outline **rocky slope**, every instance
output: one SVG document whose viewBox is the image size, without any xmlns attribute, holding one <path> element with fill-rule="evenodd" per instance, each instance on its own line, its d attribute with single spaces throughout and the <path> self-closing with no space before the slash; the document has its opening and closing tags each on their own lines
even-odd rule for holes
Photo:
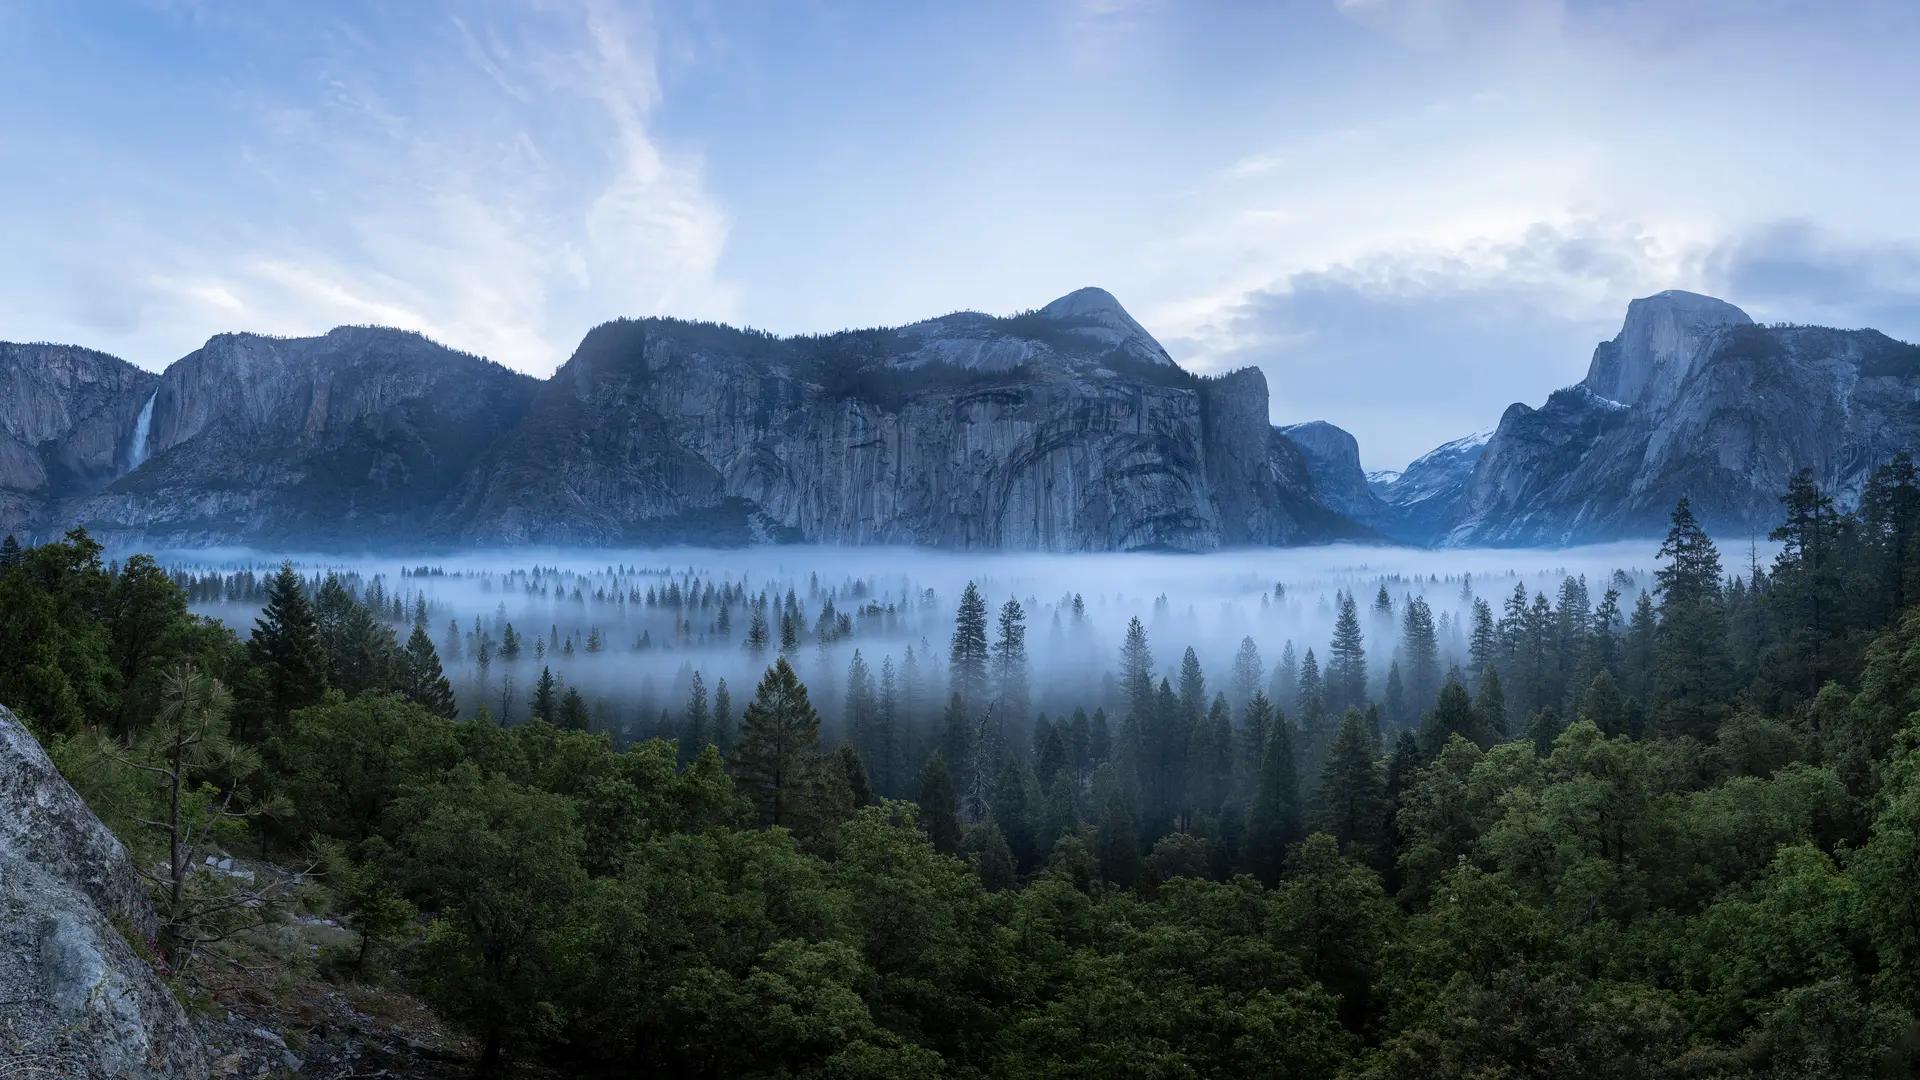
<svg viewBox="0 0 1920 1080">
<path fill-rule="evenodd" d="M 86 349 L 61 345 L 0 343 L 0 522 L 23 521 L 43 516 L 58 495 L 93 491 L 114 479 L 130 461 L 132 436 L 144 403 L 150 399 L 158 378 L 116 357 Z"/>
<path fill-rule="evenodd" d="M 0 706 L 0 958 L 0 1075 L 106 1078 L 202 1078 L 209 1072 L 205 1052 L 177 1001 L 149 964 L 134 953 L 128 937 L 152 939 L 155 916 L 126 851 L 63 779 L 33 737 L 10 711 Z"/>
<path fill-rule="evenodd" d="M 1018 550 L 1211 550 L 1222 546 L 1309 543 L 1368 534 L 1319 498 L 1300 448 L 1270 428 L 1265 377 L 1253 369 L 1208 380 L 1183 371 L 1107 292 L 1085 288 L 1032 312 L 1004 319 L 966 311 L 899 328 L 790 339 L 673 319 L 622 320 L 593 329 L 554 378 L 540 383 L 403 332 L 347 327 L 310 340 L 223 334 L 165 371 L 151 397 L 150 437 L 121 462 L 139 467 L 67 489 L 52 483 L 39 504 L 0 513 L 0 525 L 48 532 L 75 521 L 112 540 L 156 546 L 237 543 L 347 547 L 382 544 L 744 542 L 771 539 Z M 120 422 L 129 434 L 140 420 L 135 398 Z"/>
<path fill-rule="evenodd" d="M 1596 348 L 1587 377 L 1536 408 L 1513 404 L 1464 472 L 1470 447 L 1450 443 L 1375 492 L 1396 509 L 1398 533 L 1430 543 L 1515 545 L 1561 544 L 1660 534 L 1676 501 L 1685 495 L 1708 528 L 1734 535 L 1766 532 L 1778 520 L 1778 496 L 1793 473 L 1805 467 L 1844 502 L 1855 500 L 1871 471 L 1899 451 L 1920 448 L 1920 349 L 1873 331 L 1800 326 L 1759 326 L 1732 304 L 1691 293 L 1666 292 L 1632 302 L 1619 335 Z"/>
</svg>

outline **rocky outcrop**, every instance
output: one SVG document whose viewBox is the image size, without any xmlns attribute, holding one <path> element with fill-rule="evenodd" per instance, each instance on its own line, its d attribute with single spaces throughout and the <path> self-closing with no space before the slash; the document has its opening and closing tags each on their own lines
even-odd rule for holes
<svg viewBox="0 0 1920 1080">
<path fill-rule="evenodd" d="M 208 1069 L 203 1049 L 176 1000 L 150 966 L 135 953 L 128 939 L 152 940 L 156 920 L 139 878 L 122 846 L 73 791 L 16 716 L 0 706 L 0 958 L 0 1072 L 30 1076 L 128 1078 L 201 1078 Z"/>
<path fill-rule="evenodd" d="M 1297 456 L 1271 438 L 1264 376 L 1252 370 L 1209 381 L 1183 372 L 1105 292 L 1084 289 L 1035 313 L 1004 319 L 964 312 L 904 328 L 779 340 L 727 328 L 656 319 L 607 324 L 593 331 L 443 518 L 451 541 L 608 543 L 743 538 L 768 533 L 812 542 L 1028 550 L 1209 550 L 1226 545 L 1314 542 L 1354 533 L 1354 526 L 1319 505 Z"/>
<path fill-rule="evenodd" d="M 1793 473 L 1806 468 L 1844 504 L 1856 501 L 1870 473 L 1897 453 L 1920 447 L 1920 349 L 1873 331 L 1800 326 L 1759 326 L 1733 305 L 1689 293 L 1667 292 L 1632 302 L 1619 335 L 1597 347 L 1585 381 L 1553 394 L 1541 408 L 1511 405 L 1463 478 L 1464 448 L 1438 450 L 1377 491 L 1394 510 L 1401 535 L 1428 542 L 1513 545 L 1563 544 L 1660 535 L 1676 502 L 1684 495 L 1707 528 L 1732 535 L 1764 534 L 1779 520 L 1779 497 Z"/>
<path fill-rule="evenodd" d="M 1391 536 L 1415 543 L 1428 543 L 1447 534 L 1461 516 L 1461 502 L 1493 432 L 1488 431 L 1449 441 L 1415 460 L 1403 470 L 1369 476 L 1369 487 L 1384 506 L 1378 526 Z"/>
<path fill-rule="evenodd" d="M 1270 428 L 1266 378 L 1254 369 L 1209 379 L 1183 371 L 1109 293 L 1083 288 L 1035 311 L 1005 318 L 964 311 L 898 328 L 792 339 L 673 319 L 622 320 L 594 328 L 552 379 L 539 383 L 400 331 L 348 327 L 306 340 L 223 334 L 166 370 L 153 394 L 146 462 L 102 488 L 59 499 L 34 521 L 44 533 L 77 521 L 110 541 L 157 546 L 241 543 L 343 547 L 383 545 L 734 543 L 771 539 L 1017 550 L 1211 550 L 1222 546 L 1313 543 L 1366 532 L 1322 502 L 1300 450 Z"/>
<path fill-rule="evenodd" d="M 1358 442 L 1350 433 L 1328 422 L 1317 420 L 1280 427 L 1276 430 L 1302 452 L 1321 499 L 1330 507 L 1359 521 L 1375 521 L 1381 517 L 1384 508 L 1381 499 L 1373 490 L 1361 465 Z"/>
<path fill-rule="evenodd" d="M 44 514 L 58 495 L 90 492 L 114 480 L 130 462 L 132 433 L 143 404 L 151 397 L 157 377 L 117 358 L 88 349 L 60 345 L 0 343 L 0 523 L 25 521 Z"/>
<path fill-rule="evenodd" d="M 106 539 L 160 546 L 248 543 L 343 545 L 390 542 L 416 533 L 501 433 L 514 427 L 530 400 L 537 381 L 410 333 L 376 328 L 342 327 L 320 337 L 283 339 L 250 334 L 222 334 L 167 369 L 155 388 L 146 463 L 97 492 L 60 502 L 57 517 L 86 525 Z"/>
</svg>

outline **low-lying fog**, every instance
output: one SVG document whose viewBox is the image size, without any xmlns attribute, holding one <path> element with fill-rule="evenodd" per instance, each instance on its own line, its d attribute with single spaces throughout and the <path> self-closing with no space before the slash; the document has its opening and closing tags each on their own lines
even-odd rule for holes
<svg viewBox="0 0 1920 1080">
<path fill-rule="evenodd" d="M 1474 598 L 1485 599 L 1497 617 L 1517 587 L 1557 602 L 1564 578 L 1583 578 L 1590 606 L 1616 587 L 1622 620 L 1651 581 L 1655 541 L 1555 550 L 1445 550 L 1344 546 L 1188 555 L 998 555 L 873 548 L 787 547 L 739 549 L 481 551 L 423 561 L 308 556 L 236 550 L 161 552 L 161 563 L 188 576 L 193 606 L 247 634 L 260 607 L 260 584 L 285 557 L 312 583 L 333 571 L 363 600 L 375 599 L 403 642 L 421 604 L 464 714 L 524 721 L 532 685 L 544 667 L 587 698 L 595 726 L 623 738 L 674 732 L 697 670 L 710 693 L 725 679 L 735 721 L 781 643 L 781 617 L 790 591 L 800 614 L 798 639 L 790 654 L 833 736 L 852 657 L 857 650 L 877 680 L 889 663 L 904 695 L 938 712 L 958 599 L 970 580 L 987 599 L 989 641 L 997 638 L 1002 604 L 1016 598 L 1024 610 L 1033 711 L 1055 714 L 1118 704 L 1114 674 L 1126 625 L 1136 615 L 1147 629 L 1156 675 L 1176 676 L 1185 649 L 1193 648 L 1214 691 L 1242 699 L 1254 685 L 1268 690 L 1287 655 L 1297 662 L 1312 648 L 1323 667 L 1342 592 L 1354 596 L 1364 632 L 1370 682 L 1377 697 L 1396 652 L 1408 602 L 1424 599 L 1436 626 L 1442 669 L 1466 662 Z M 757 657 L 745 642 L 762 595 L 771 645 Z M 1258 648 L 1258 679 L 1235 661 L 1247 638 Z M 509 625 L 522 642 L 516 660 L 501 657 Z M 1727 561 L 1745 564 L 1744 546 Z"/>
</svg>

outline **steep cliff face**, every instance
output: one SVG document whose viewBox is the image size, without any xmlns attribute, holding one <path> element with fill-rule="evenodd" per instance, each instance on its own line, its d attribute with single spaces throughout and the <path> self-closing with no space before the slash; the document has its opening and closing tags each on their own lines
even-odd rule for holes
<svg viewBox="0 0 1920 1080">
<path fill-rule="evenodd" d="M 1366 532 L 1319 500 L 1303 454 L 1268 425 L 1266 379 L 1252 369 L 1209 380 L 1185 372 L 1104 290 L 1082 289 L 1033 312 L 1002 318 L 965 311 L 898 328 L 789 339 L 672 319 L 624 320 L 595 328 L 553 378 L 542 384 L 407 333 L 351 327 L 306 340 L 223 334 L 168 369 L 151 396 L 145 463 L 101 488 L 67 492 L 29 522 L 44 529 L 77 520 L 111 540 L 158 545 L 265 543 L 309 545 L 730 542 L 775 539 L 1015 550 L 1209 550 L 1223 546 L 1320 542 Z M 133 399 L 121 423 L 132 431 L 142 402 Z"/>
<path fill-rule="evenodd" d="M 1540 410 L 1517 404 L 1508 409 L 1446 513 L 1420 523 L 1430 538 L 1454 544 L 1557 544 L 1659 534 L 1677 500 L 1685 495 L 1708 528 L 1739 534 L 1767 531 L 1778 519 L 1779 496 L 1794 472 L 1807 467 L 1844 502 L 1856 499 L 1870 472 L 1898 452 L 1920 446 L 1920 349 L 1873 331 L 1791 326 L 1760 327 L 1732 305 L 1687 293 L 1664 293 L 1632 303 L 1620 335 L 1597 349 L 1586 381 L 1554 394 Z M 1384 488 L 1384 496 L 1405 514 L 1417 503 L 1399 496 L 1409 482 L 1405 476 Z"/>
<path fill-rule="evenodd" d="M 406 332 L 345 326 L 319 338 L 286 339 L 225 333 L 170 367 L 157 383 L 145 463 L 97 493 L 64 501 L 59 512 L 107 537 L 153 544 L 284 542 L 339 544 L 390 542 L 412 534 L 498 435 L 519 421 L 536 381 Z"/>
<path fill-rule="evenodd" d="M 1461 504 L 1493 432 L 1487 431 L 1450 441 L 1415 460 L 1402 470 L 1369 478 L 1369 487 L 1384 506 L 1378 526 L 1394 537 L 1416 543 L 1430 543 L 1446 534 L 1461 517 Z"/>
<path fill-rule="evenodd" d="M 70 346 L 0 344 L 0 522 L 29 519 L 45 512 L 48 502 L 59 494 L 92 490 L 111 481 L 131 461 L 131 436 L 138 415 L 158 378 L 108 354 Z"/>
<path fill-rule="evenodd" d="M 156 930 L 154 913 L 125 850 L 54 768 L 45 753 L 13 713 L 0 706 L 0 958 L 0 1065 L 21 1075 L 152 1080 L 198 1080 L 208 1074 L 205 1053 L 180 1006 L 151 967 L 134 953 L 123 933 L 150 938 Z"/>
<path fill-rule="evenodd" d="M 1318 507 L 1299 461 L 1270 438 L 1264 377 L 1253 371 L 1208 381 L 1187 375 L 1104 292 L 1085 289 L 1032 314 L 1003 320 L 966 312 L 898 329 L 785 340 L 664 319 L 610 324 L 595 329 L 446 515 L 445 530 L 461 542 L 611 542 L 776 535 L 826 543 L 887 543 L 1027 550 L 1208 550 L 1222 545 L 1309 542 L 1339 536 L 1353 527 Z"/>
<path fill-rule="evenodd" d="M 1321 497 L 1327 505 L 1352 518 L 1362 521 L 1379 520 L 1384 510 L 1381 499 L 1372 489 L 1360 461 L 1358 442 L 1350 433 L 1328 422 L 1317 420 L 1280 427 L 1278 431 L 1301 451 Z"/>
</svg>

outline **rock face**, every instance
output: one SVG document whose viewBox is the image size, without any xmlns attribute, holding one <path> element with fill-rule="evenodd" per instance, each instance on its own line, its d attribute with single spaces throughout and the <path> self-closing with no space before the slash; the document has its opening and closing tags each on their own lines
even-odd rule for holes
<svg viewBox="0 0 1920 1080">
<path fill-rule="evenodd" d="M 1493 432 L 1487 431 L 1450 441 L 1410 463 L 1405 469 L 1385 476 L 1369 476 L 1369 486 L 1385 507 L 1378 524 L 1389 536 L 1423 544 L 1450 531 L 1460 515 L 1459 505 Z"/>
<path fill-rule="evenodd" d="M 898 328 L 792 339 L 672 319 L 623 320 L 594 328 L 551 380 L 541 383 L 400 332 L 346 327 L 312 340 L 224 334 L 170 367 L 157 384 L 146 463 L 102 488 L 59 500 L 32 522 L 46 532 L 76 520 L 108 539 L 159 546 L 241 542 L 315 545 L 725 542 L 771 539 L 1017 550 L 1210 550 L 1224 546 L 1311 543 L 1367 532 L 1320 500 L 1301 451 L 1268 425 L 1266 379 L 1255 369 L 1210 379 L 1184 372 L 1107 292 L 1084 288 L 1035 311 L 1003 319 L 966 311 Z M 131 431 L 142 402 L 132 399 L 124 422 Z"/>
<path fill-rule="evenodd" d="M 134 953 L 124 934 L 152 939 L 155 915 L 125 850 L 61 777 L 34 738 L 11 712 L 0 706 L 0 958 L 0 1065 L 30 1076 L 121 1078 L 203 1078 L 208 1072 L 204 1052 L 179 1005 L 151 967 Z"/>
<path fill-rule="evenodd" d="M 1328 422 L 1317 420 L 1280 427 L 1277 431 L 1300 450 L 1323 501 L 1332 508 L 1358 521 L 1375 522 L 1383 519 L 1385 506 L 1372 487 L 1361 465 L 1357 440 L 1348 432 Z"/>
<path fill-rule="evenodd" d="M 1902 450 L 1920 448 L 1920 349 L 1874 331 L 1798 326 L 1759 326 L 1733 305 L 1691 293 L 1667 292 L 1632 302 L 1620 334 L 1597 348 L 1585 381 L 1554 393 L 1541 408 L 1512 405 L 1462 478 L 1463 452 L 1442 447 L 1377 491 L 1396 510 L 1400 534 L 1429 543 L 1515 545 L 1562 544 L 1661 534 L 1674 504 L 1685 495 L 1707 528 L 1736 535 L 1767 532 L 1778 520 L 1778 497 L 1795 471 L 1806 468 L 1844 503 L 1855 501 L 1872 470 Z"/>
<path fill-rule="evenodd" d="M 132 457 L 131 436 L 143 404 L 151 397 L 157 377 L 113 356 L 86 349 L 60 345 L 0 343 L 0 523 L 30 520 L 46 514 L 53 499 L 62 494 L 90 492 L 112 481 Z"/>
</svg>

